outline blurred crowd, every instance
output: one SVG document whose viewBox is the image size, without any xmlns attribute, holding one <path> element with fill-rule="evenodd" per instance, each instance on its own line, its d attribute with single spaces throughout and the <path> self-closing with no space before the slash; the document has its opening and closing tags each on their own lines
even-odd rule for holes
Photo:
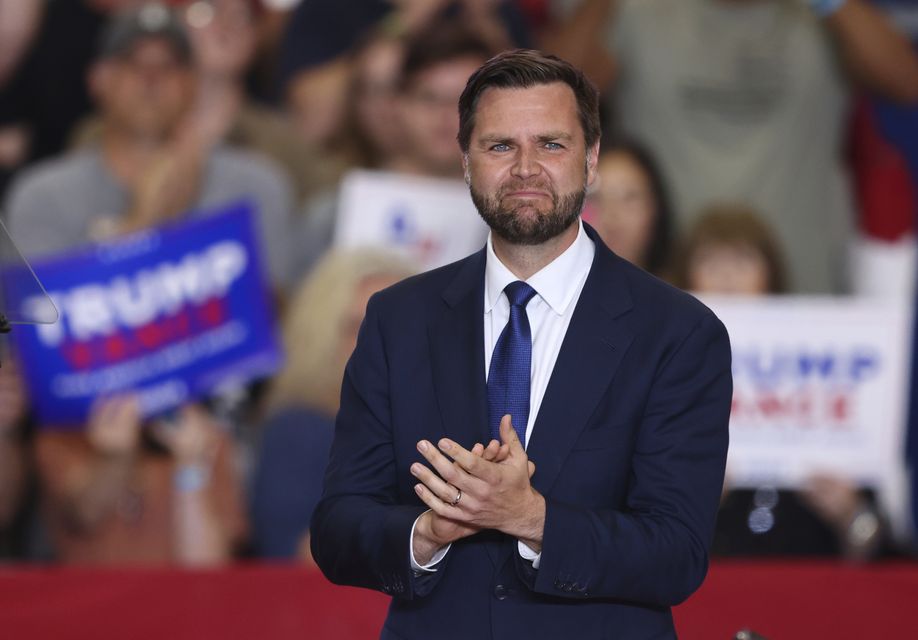
<svg viewBox="0 0 918 640">
<path fill-rule="evenodd" d="M 242 197 L 253 201 L 287 360 L 278 376 L 183 408 L 166 418 L 146 420 L 130 393 L 98 400 L 85 427 L 64 429 L 36 421 L 14 353 L 0 349 L 0 558 L 85 563 L 215 564 L 242 557 L 309 559 L 306 538 L 312 510 L 319 498 L 344 369 L 371 294 L 417 271 L 417 265 L 386 247 L 342 250 L 334 241 L 341 179 L 355 168 L 462 182 L 456 103 L 469 75 L 493 54 L 511 47 L 536 47 L 582 67 L 601 91 L 605 121 L 597 181 L 588 194 L 584 217 L 617 254 L 679 287 L 695 292 L 757 296 L 793 293 L 846 294 L 859 291 L 859 263 L 851 257 L 859 242 L 896 250 L 911 244 L 918 199 L 918 140 L 882 132 L 873 118 L 876 103 L 914 115 L 918 108 L 918 34 L 914 10 L 909 21 L 868 0 L 377 0 L 0 0 L 0 194 L 4 223 L 26 258 L 37 258 L 207 211 Z M 833 476 L 813 476 L 800 491 L 726 488 L 714 551 L 723 554 L 816 554 L 864 560 L 907 551 L 902 540 L 892 540 L 871 490 Z M 763 530 L 749 515 L 764 508 L 774 522 Z"/>
</svg>

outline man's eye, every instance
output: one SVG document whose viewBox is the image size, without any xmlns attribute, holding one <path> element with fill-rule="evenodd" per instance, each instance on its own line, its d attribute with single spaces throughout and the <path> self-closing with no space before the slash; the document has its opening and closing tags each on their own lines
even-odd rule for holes
<svg viewBox="0 0 918 640">
<path fill-rule="evenodd" d="M 499 143 L 494 145 L 490 148 L 491 151 L 504 152 L 509 150 L 510 149 L 509 145 L 503 143 Z"/>
<path fill-rule="evenodd" d="M 554 142 L 546 142 L 545 144 L 545 148 L 549 150 L 559 150 L 565 148 L 560 143 Z"/>
</svg>

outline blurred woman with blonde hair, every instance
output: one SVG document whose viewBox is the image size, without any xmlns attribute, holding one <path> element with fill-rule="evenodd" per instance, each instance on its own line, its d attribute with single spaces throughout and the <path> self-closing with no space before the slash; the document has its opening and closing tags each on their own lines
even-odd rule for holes
<svg viewBox="0 0 918 640">
<path fill-rule="evenodd" d="M 308 557 L 307 537 L 310 518 L 321 493 L 323 476 L 331 443 L 345 365 L 356 343 L 357 336 L 370 295 L 416 272 L 407 262 L 389 252 L 368 248 L 327 253 L 295 293 L 284 318 L 283 337 L 287 362 L 273 383 L 269 393 L 260 459 L 256 470 L 253 497 L 254 548 L 259 556 L 277 558 Z"/>
</svg>

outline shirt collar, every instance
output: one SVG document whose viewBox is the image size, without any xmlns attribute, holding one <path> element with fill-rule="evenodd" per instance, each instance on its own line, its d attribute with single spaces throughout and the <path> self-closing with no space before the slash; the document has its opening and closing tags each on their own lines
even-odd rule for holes
<svg viewBox="0 0 918 640">
<path fill-rule="evenodd" d="M 526 282 L 535 289 L 538 295 L 559 315 L 565 314 L 579 288 L 570 286 L 572 282 L 581 282 L 590 270 L 595 252 L 595 245 L 585 233 L 582 221 L 578 220 L 578 233 L 573 243 L 558 257 L 529 278 Z M 499 299 L 505 287 L 518 279 L 500 260 L 494 252 L 490 233 L 487 242 L 485 281 L 485 294 L 484 309 L 486 313 L 491 311 Z"/>
</svg>

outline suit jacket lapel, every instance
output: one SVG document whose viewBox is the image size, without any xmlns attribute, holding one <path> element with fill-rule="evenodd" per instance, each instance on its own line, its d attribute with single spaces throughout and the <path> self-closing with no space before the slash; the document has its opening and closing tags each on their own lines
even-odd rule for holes
<svg viewBox="0 0 918 640">
<path fill-rule="evenodd" d="M 445 434 L 468 449 L 476 442 L 482 442 L 487 436 L 487 414 L 483 343 L 484 255 L 483 251 L 467 259 L 443 294 L 444 310 L 440 317 L 431 323 L 429 330 L 433 381 Z"/>
<path fill-rule="evenodd" d="M 588 226 L 587 231 L 596 244 L 595 257 L 563 342 L 527 446 L 527 455 L 537 464 L 532 486 L 545 495 L 549 492 L 567 455 L 611 381 L 633 337 L 618 318 L 632 307 L 630 292 L 619 259 L 606 248 Z"/>
</svg>

